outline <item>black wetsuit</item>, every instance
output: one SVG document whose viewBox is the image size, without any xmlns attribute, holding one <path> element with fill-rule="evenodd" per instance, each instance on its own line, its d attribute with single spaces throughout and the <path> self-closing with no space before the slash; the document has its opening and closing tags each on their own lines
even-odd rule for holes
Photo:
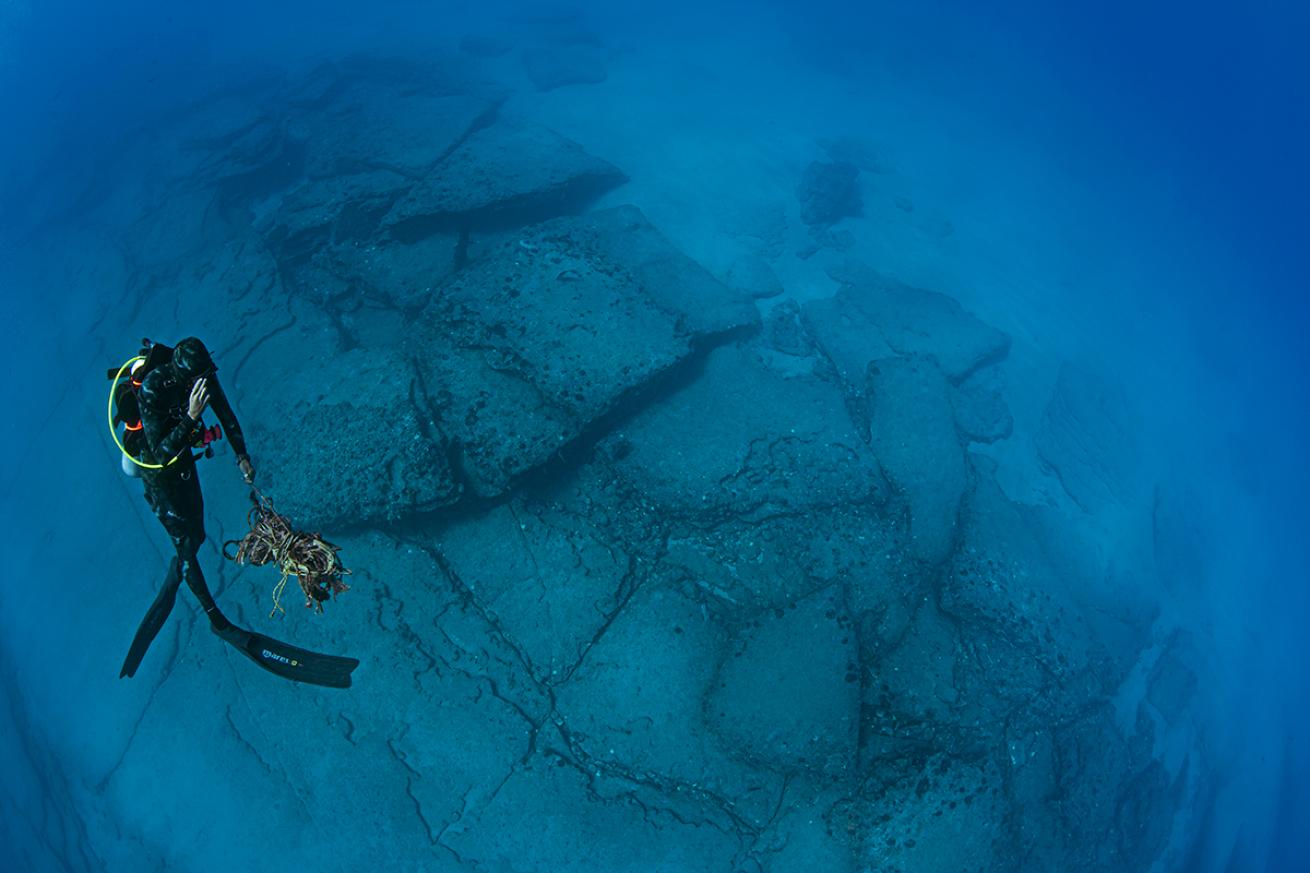
<svg viewBox="0 0 1310 873">
<path fill-rule="evenodd" d="M 164 364 L 147 374 L 139 391 L 145 448 L 143 461 L 168 465 L 163 468 L 142 470 L 146 499 L 172 540 L 177 554 L 177 570 L 200 603 L 216 630 L 230 625 L 215 604 L 198 561 L 198 550 L 205 540 L 203 498 L 192 448 L 203 432 L 203 422 L 191 418 L 188 412 L 189 398 L 194 380 L 181 377 L 171 364 Z M 215 375 L 211 374 L 206 377 L 209 392 L 209 406 L 216 415 L 239 460 L 247 456 L 245 441 L 239 423 Z"/>
</svg>

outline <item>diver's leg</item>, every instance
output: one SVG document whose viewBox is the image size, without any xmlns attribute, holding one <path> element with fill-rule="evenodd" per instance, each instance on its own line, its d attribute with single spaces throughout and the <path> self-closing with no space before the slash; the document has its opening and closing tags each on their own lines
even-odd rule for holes
<svg viewBox="0 0 1310 873">
<path fill-rule="evenodd" d="M 120 678 L 129 678 L 135 675 L 147 651 L 169 616 L 176 600 L 176 595 L 181 579 L 179 558 L 173 558 L 170 564 L 162 585 L 154 601 L 139 626 L 120 671 Z M 156 483 L 146 481 L 144 494 L 145 500 L 171 535 L 173 521 L 167 492 Z"/>
<path fill-rule="evenodd" d="M 199 561 L 198 552 L 205 539 L 203 508 L 203 497 L 195 470 L 192 469 L 169 481 L 168 486 L 156 495 L 156 511 L 174 543 L 182 579 L 194 594 L 216 632 L 229 627 L 230 623 L 218 608 L 205 580 Z"/>
<path fill-rule="evenodd" d="M 219 609 L 208 587 L 196 555 L 196 546 L 188 539 L 179 549 L 178 553 L 181 561 L 183 578 L 209 619 L 213 630 L 217 632 L 227 628 L 232 625 Z"/>
<path fill-rule="evenodd" d="M 166 621 L 174 605 L 181 577 L 178 558 L 174 558 L 170 563 L 163 585 L 139 627 L 135 635 L 120 672 L 120 678 L 130 678 L 134 676 L 146 652 Z"/>
</svg>

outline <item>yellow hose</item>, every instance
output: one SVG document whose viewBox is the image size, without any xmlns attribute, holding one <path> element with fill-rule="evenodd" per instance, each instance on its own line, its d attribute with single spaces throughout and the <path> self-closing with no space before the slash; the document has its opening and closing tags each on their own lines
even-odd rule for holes
<svg viewBox="0 0 1310 873">
<path fill-rule="evenodd" d="M 132 456 L 125 448 L 116 431 L 113 418 L 115 390 L 124 373 L 136 362 L 145 360 L 143 356 L 138 355 L 127 360 L 119 370 L 110 386 L 108 405 L 108 426 L 112 438 L 124 456 L 138 466 L 147 469 L 161 469 L 177 461 L 177 457 L 172 458 L 167 464 L 151 464 L 143 462 Z"/>
</svg>

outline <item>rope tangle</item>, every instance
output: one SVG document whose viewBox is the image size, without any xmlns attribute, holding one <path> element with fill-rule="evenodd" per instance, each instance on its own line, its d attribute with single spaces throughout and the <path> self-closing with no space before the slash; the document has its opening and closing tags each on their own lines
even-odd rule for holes
<svg viewBox="0 0 1310 873">
<path fill-rule="evenodd" d="M 352 572 L 341 563 L 338 553 L 340 548 L 323 539 L 319 534 L 296 531 L 286 517 L 275 512 L 271 501 L 255 489 L 251 494 L 255 504 L 249 514 L 250 532 L 239 541 L 233 540 L 224 544 L 223 555 L 238 564 L 264 565 L 276 564 L 281 571 L 281 577 L 274 589 L 271 617 L 279 612 L 286 613 L 281 604 L 281 597 L 289 577 L 294 575 L 306 597 L 305 606 L 322 614 L 324 601 L 350 589 L 342 578 Z M 229 546 L 237 544 L 236 553 L 229 554 Z"/>
</svg>

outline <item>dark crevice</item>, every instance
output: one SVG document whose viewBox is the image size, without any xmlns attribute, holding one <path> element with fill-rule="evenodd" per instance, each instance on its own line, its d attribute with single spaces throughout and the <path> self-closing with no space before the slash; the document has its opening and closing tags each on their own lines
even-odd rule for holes
<svg viewBox="0 0 1310 873">
<path fill-rule="evenodd" d="M 514 195 L 483 208 L 458 212 L 440 212 L 412 216 L 395 222 L 388 230 L 390 236 L 398 242 L 412 244 L 438 233 L 459 234 L 467 246 L 467 236 L 472 233 L 487 235 L 502 234 L 537 225 L 555 218 L 582 215 L 602 196 L 626 181 L 626 176 L 616 171 L 612 173 L 597 173 L 576 178 L 551 190 Z"/>
</svg>

